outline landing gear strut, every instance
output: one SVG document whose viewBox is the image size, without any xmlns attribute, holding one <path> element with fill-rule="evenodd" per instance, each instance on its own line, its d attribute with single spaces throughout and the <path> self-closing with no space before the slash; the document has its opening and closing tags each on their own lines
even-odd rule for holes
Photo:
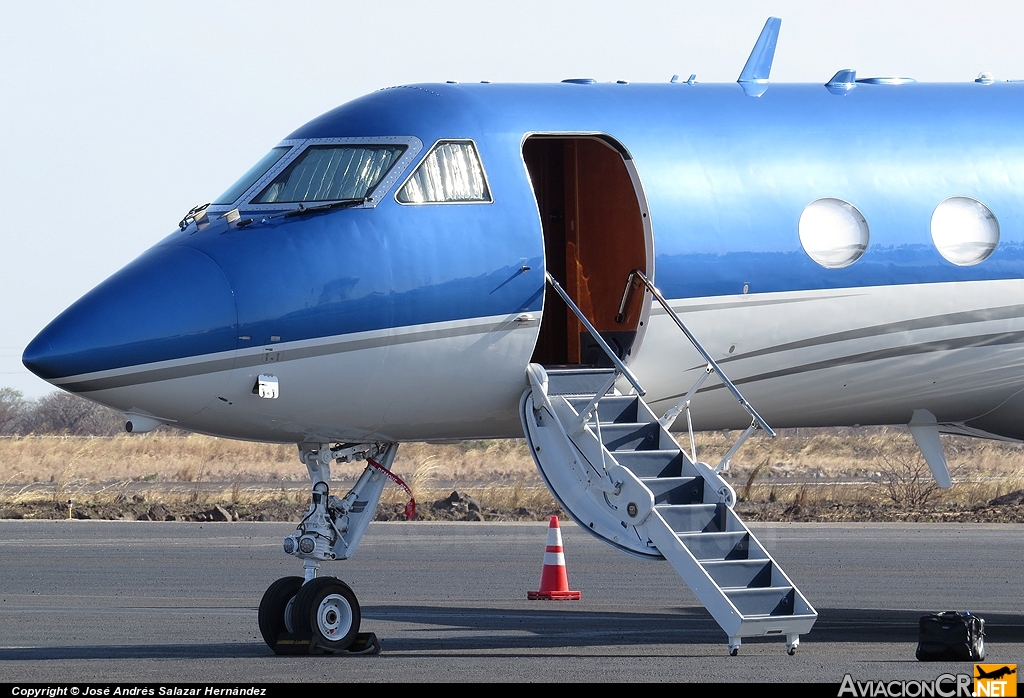
<svg viewBox="0 0 1024 698">
<path fill-rule="evenodd" d="M 380 645 L 374 633 L 359 633 L 361 614 L 356 595 L 348 585 L 333 576 L 317 577 L 321 562 L 349 558 L 354 552 L 374 513 L 391 465 L 397 452 L 397 444 L 389 443 L 329 445 L 303 442 L 299 447 L 301 460 L 306 464 L 312 484 L 311 504 L 295 532 L 284 540 L 284 551 L 303 560 L 304 577 L 292 576 L 278 579 L 265 591 L 258 613 L 260 631 L 266 643 L 276 654 L 379 653 Z M 330 494 L 330 466 L 333 461 L 344 462 L 368 460 L 368 465 L 352 489 L 342 499 Z"/>
</svg>

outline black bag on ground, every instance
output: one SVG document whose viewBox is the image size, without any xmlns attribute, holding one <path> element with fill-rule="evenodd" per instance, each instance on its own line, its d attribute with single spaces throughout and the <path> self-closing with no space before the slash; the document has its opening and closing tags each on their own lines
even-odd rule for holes
<svg viewBox="0 0 1024 698">
<path fill-rule="evenodd" d="M 919 642 L 916 653 L 917 659 L 921 661 L 980 661 L 985 659 L 984 636 L 984 620 L 967 612 L 946 611 L 921 617 L 919 624 Z"/>
</svg>

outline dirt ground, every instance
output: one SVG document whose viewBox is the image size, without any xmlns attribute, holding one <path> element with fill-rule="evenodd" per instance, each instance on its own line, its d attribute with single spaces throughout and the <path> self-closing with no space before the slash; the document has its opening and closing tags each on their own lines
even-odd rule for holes
<svg viewBox="0 0 1024 698">
<path fill-rule="evenodd" d="M 734 509 L 746 521 L 853 522 L 901 521 L 922 522 L 1024 523 L 1024 490 L 1012 494 L 1018 498 L 1014 503 L 989 503 L 970 506 L 951 504 L 909 508 L 895 504 L 875 503 L 853 504 L 826 500 L 818 503 L 799 505 L 776 502 L 739 502 Z M 267 499 L 257 504 L 247 503 L 197 504 L 153 502 L 141 498 L 125 501 L 101 502 L 87 501 L 70 506 L 71 517 L 78 519 L 198 521 L 284 521 L 297 523 L 306 510 L 306 505 L 283 499 Z M 435 508 L 430 504 L 417 506 L 416 520 L 467 521 L 501 521 L 546 520 L 553 515 L 568 518 L 553 500 L 548 506 L 505 508 L 483 507 L 451 507 Z M 69 519 L 69 506 L 49 501 L 32 501 L 0 505 L 0 519 Z M 406 520 L 404 504 L 381 503 L 374 519 L 380 521 Z"/>
</svg>

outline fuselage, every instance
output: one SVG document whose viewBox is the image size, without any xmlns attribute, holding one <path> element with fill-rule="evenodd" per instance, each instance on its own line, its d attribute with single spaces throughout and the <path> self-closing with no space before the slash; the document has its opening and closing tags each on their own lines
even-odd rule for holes
<svg viewBox="0 0 1024 698">
<path fill-rule="evenodd" d="M 1020 194 L 1024 179 L 1024 84 L 862 84 L 838 94 L 820 85 L 772 85 L 761 97 L 749 97 L 738 85 L 565 83 L 550 85 L 451 84 L 406 86 L 374 92 L 319 117 L 285 138 L 286 155 L 230 201 L 218 202 L 82 298 L 44 329 L 25 351 L 24 364 L 51 383 L 115 408 L 210 434 L 267 441 L 399 441 L 522 436 L 516 407 L 554 302 L 545 292 L 544 271 L 557 267 L 595 298 L 622 296 L 627 266 L 643 267 L 697 336 L 773 427 L 908 423 L 915 409 L 929 409 L 948 430 L 1024 439 L 1024 212 Z M 299 211 L 300 203 L 253 203 L 306 148 L 336 144 L 380 145 L 398 143 L 396 161 L 364 200 L 317 211 Z M 630 321 L 622 356 L 647 388 L 649 404 L 668 410 L 703 370 L 702 360 L 648 297 Z M 486 201 L 403 202 L 402 190 L 441 144 L 472 144 L 486 178 Z M 855 254 L 844 237 L 815 261 L 799 231 L 808 205 L 824 199 L 860 213 L 864 238 Z M 938 206 L 949 200 L 980 204 L 998 224 L 995 244 L 966 237 L 954 252 L 936 245 L 932 224 Z M 749 418 L 718 385 L 707 385 L 693 402 L 698 429 L 746 427 Z M 566 254 L 587 215 L 606 237 L 591 245 L 593 262 Z M 585 341 L 564 328 L 557 363 L 586 363 Z M 602 167 L 616 167 L 622 206 L 603 214 Z M 279 380 L 278 399 L 262 399 L 254 390 L 261 374 Z M 632 238 L 616 267 L 618 215 Z M 567 179 L 541 185 L 540 171 Z M 581 202 L 569 213 L 570 190 Z"/>
</svg>

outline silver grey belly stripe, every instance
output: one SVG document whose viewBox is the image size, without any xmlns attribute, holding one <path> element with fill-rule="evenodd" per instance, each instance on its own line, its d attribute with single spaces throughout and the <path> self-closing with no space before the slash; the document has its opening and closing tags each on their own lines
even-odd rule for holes
<svg viewBox="0 0 1024 698">
<path fill-rule="evenodd" d="M 756 299 L 754 295 L 745 300 L 732 301 L 689 306 L 684 299 L 669 300 L 670 307 L 679 314 L 702 311 L 790 304 L 822 300 L 831 300 L 839 298 L 854 297 L 868 295 L 860 291 L 859 293 L 827 294 L 797 298 Z M 666 314 L 665 310 L 659 305 L 655 305 L 651 311 L 651 315 L 662 315 Z"/>
<path fill-rule="evenodd" d="M 855 364 L 902 357 L 909 355 L 1020 343 L 1024 342 L 1024 331 L 1016 331 L 947 339 L 894 347 L 805 364 L 737 379 L 733 379 L 733 383 L 738 385 L 768 380 L 780 377 Z M 686 393 L 679 393 L 650 401 L 659 402 L 678 399 Z M 719 384 L 702 388 L 697 393 L 721 389 L 726 386 Z"/>
<path fill-rule="evenodd" d="M 796 349 L 816 346 L 906 331 L 963 325 L 981 322 L 1009 319 L 1018 319 L 1024 317 L 1024 304 L 944 314 L 866 327 L 809 338 L 718 359 L 719 364 Z M 693 368 L 703 368 L 702 364 Z"/>
<path fill-rule="evenodd" d="M 61 388 L 74 392 L 88 392 L 206 374 L 237 368 L 245 368 L 263 364 L 262 351 L 230 359 L 204 360 L 199 356 L 195 362 L 183 365 L 149 370 L 132 367 L 125 373 L 108 377 L 59 384 Z M 402 344 L 486 333 L 508 328 L 529 326 L 529 323 L 517 323 L 506 321 L 492 322 L 450 328 L 418 331 L 397 335 L 381 336 L 355 340 L 346 340 L 321 345 L 280 350 L 280 361 L 293 360 Z"/>
</svg>

